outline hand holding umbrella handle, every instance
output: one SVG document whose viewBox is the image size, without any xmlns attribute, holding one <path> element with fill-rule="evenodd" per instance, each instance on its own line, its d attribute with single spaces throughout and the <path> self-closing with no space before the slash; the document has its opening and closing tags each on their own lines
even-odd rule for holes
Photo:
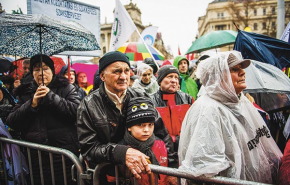
<svg viewBox="0 0 290 185">
<path fill-rule="evenodd" d="M 40 85 L 36 91 L 33 98 L 31 105 L 34 109 L 35 108 L 37 107 L 40 100 L 45 97 L 50 90 L 49 88 L 44 85 Z"/>
</svg>

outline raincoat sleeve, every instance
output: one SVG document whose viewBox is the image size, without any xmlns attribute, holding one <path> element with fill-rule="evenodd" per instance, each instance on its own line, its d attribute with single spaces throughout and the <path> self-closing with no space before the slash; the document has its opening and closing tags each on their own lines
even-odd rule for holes
<svg viewBox="0 0 290 185">
<path fill-rule="evenodd" d="M 225 144 L 224 130 L 222 124 L 223 121 L 226 121 L 216 109 L 209 106 L 201 111 L 199 116 L 195 111 L 193 105 L 187 113 L 182 125 L 179 147 L 179 158 L 181 166 L 180 168 L 191 171 L 193 175 L 198 176 L 202 175 L 211 176 L 215 175 L 231 166 L 229 161 L 225 153 Z M 192 116 L 197 116 L 194 120 Z M 233 137 L 235 136 L 227 135 L 229 137 Z"/>
</svg>

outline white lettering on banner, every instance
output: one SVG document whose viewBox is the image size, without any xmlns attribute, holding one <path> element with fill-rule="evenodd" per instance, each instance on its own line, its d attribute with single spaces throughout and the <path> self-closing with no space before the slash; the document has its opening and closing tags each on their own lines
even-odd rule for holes
<svg viewBox="0 0 290 185">
<path fill-rule="evenodd" d="M 44 14 L 52 18 L 59 20 L 69 21 L 73 21 L 78 23 L 94 34 L 96 38 L 98 43 L 100 43 L 101 24 L 100 23 L 100 7 L 80 2 L 77 2 L 81 0 L 27 0 L 27 14 Z M 82 52 L 78 51 L 70 52 L 70 55 L 77 55 L 100 56 L 100 50 L 96 51 Z"/>
<path fill-rule="evenodd" d="M 41 3 L 45 4 L 49 4 L 60 8 L 65 8 L 71 10 L 78 11 L 84 13 L 93 15 L 97 15 L 97 10 L 93 8 L 84 5 L 73 3 L 74 2 L 70 2 L 63 0 L 34 0 L 32 1 Z M 72 16 L 63 16 L 69 18 L 74 17 L 76 19 L 80 20 L 81 15 L 74 16 L 76 15 Z M 73 12 L 71 12 L 64 11 L 60 14 L 64 15 L 69 15 Z M 60 16 L 59 13 L 57 10 L 58 16 Z M 60 10 L 59 8 L 58 10 Z"/>
<path fill-rule="evenodd" d="M 75 13 L 68 11 L 64 10 L 56 9 L 56 15 L 59 16 L 65 17 L 68 18 L 73 18 L 77 20 L 81 20 L 81 14 L 77 13 Z"/>
</svg>

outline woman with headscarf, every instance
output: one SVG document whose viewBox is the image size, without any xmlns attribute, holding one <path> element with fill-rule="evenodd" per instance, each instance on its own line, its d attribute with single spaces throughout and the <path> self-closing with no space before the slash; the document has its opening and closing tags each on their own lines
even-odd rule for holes
<svg viewBox="0 0 290 185">
<path fill-rule="evenodd" d="M 74 86 L 69 83 L 68 79 L 59 75 L 55 75 L 54 63 L 50 57 L 46 55 L 36 55 L 31 58 L 30 65 L 30 70 L 34 80 L 31 82 L 26 84 L 22 84 L 16 89 L 15 93 L 17 96 L 18 102 L 9 115 L 7 119 L 7 123 L 11 128 L 21 132 L 22 140 L 66 149 L 78 156 L 79 145 L 77 136 L 76 121 L 77 108 L 80 102 L 80 101 Z M 34 184 L 40 184 L 41 182 L 37 150 L 31 150 L 31 157 L 33 170 Z M 52 184 L 51 173 L 48 154 L 44 152 L 42 154 L 42 164 L 45 184 Z M 63 184 L 63 181 L 58 180 L 63 178 L 61 156 L 55 154 L 54 159 L 54 171 L 55 179 L 58 179 L 57 184 Z M 68 160 L 66 160 L 66 168 L 68 183 L 70 185 L 71 177 L 70 170 L 72 163 Z"/>
<path fill-rule="evenodd" d="M 153 71 L 153 70 L 149 65 L 144 63 L 140 63 L 137 68 L 137 74 L 139 77 L 139 78 L 135 80 L 132 86 L 133 89 L 138 89 L 143 92 L 145 92 L 149 95 L 150 95 L 158 91 L 159 87 L 159 86 L 156 80 L 152 79 Z"/>
<path fill-rule="evenodd" d="M 180 76 L 180 83 L 179 81 L 181 91 L 186 93 L 190 95 L 196 99 L 198 91 L 198 87 L 196 82 L 190 77 L 189 72 L 189 63 L 188 59 L 184 56 L 178 56 L 174 58 L 173 66 L 174 66 L 179 70 Z"/>
<path fill-rule="evenodd" d="M 246 88 L 245 75 L 244 69 L 250 65 L 250 60 L 244 60 L 239 51 L 231 51 L 217 54 L 201 62 L 197 69 L 197 75 L 203 85 L 203 89 L 197 101 L 191 106 L 186 115 L 182 124 L 180 140 L 178 153 L 180 162 L 180 169 L 185 169 L 190 171 L 193 175 L 198 176 L 203 175 L 208 176 L 212 176 L 216 175 L 245 180 L 266 183 L 275 183 L 281 160 L 282 154 L 272 137 L 262 118 L 251 102 L 243 95 L 242 90 Z"/>
</svg>

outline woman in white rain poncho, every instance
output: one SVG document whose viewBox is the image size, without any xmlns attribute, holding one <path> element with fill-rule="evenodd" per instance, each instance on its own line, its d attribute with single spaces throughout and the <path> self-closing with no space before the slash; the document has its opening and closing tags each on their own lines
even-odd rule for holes
<svg viewBox="0 0 290 185">
<path fill-rule="evenodd" d="M 204 88 L 196 102 L 191 106 L 186 115 L 182 124 L 178 154 L 179 154 L 180 169 L 189 170 L 193 175 L 198 176 L 202 175 L 211 176 L 218 175 L 233 178 L 252 181 L 268 183 L 273 183 L 276 178 L 281 160 L 282 154 L 271 136 L 269 131 L 262 118 L 249 100 L 243 95 L 242 90 L 246 88 L 244 67 L 245 68 L 250 64 L 250 60 L 243 60 L 240 52 L 234 51 L 230 51 L 217 54 L 201 62 L 198 67 L 197 71 L 197 75 L 204 87 Z"/>
<path fill-rule="evenodd" d="M 137 68 L 137 74 L 139 77 L 139 78 L 135 80 L 132 86 L 133 89 L 138 89 L 142 91 L 143 92 L 145 92 L 150 95 L 158 91 L 159 87 L 159 86 L 156 80 L 152 79 L 153 69 L 149 65 L 144 63 L 140 63 Z"/>
</svg>

